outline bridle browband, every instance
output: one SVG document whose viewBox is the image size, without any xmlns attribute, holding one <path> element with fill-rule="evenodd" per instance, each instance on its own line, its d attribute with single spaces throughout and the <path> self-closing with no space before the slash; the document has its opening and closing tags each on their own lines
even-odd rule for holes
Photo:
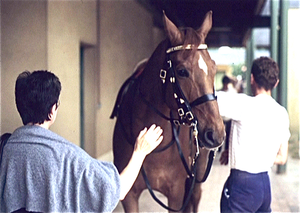
<svg viewBox="0 0 300 213">
<path fill-rule="evenodd" d="M 180 45 L 173 47 L 167 49 L 166 52 L 167 54 L 180 50 L 189 50 L 194 49 L 203 50 L 207 49 L 207 45 L 205 44 L 201 44 L 197 47 L 194 46 L 196 45 L 189 44 L 187 45 Z"/>
</svg>

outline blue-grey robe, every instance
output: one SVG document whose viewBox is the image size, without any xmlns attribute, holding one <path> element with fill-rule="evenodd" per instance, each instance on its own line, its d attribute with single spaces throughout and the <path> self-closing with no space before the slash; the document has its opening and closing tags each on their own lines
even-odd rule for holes
<svg viewBox="0 0 300 213">
<path fill-rule="evenodd" d="M 118 203 L 120 196 L 120 185 L 119 174 L 113 163 L 103 162 L 99 161 L 89 156 L 85 151 L 56 134 L 48 130 L 38 126 L 23 126 L 14 131 L 4 149 L 0 173 L 0 190 L 1 194 L 0 203 L 0 212 L 11 212 L 21 208 L 26 208 L 27 211 L 44 212 L 112 212 Z"/>
</svg>

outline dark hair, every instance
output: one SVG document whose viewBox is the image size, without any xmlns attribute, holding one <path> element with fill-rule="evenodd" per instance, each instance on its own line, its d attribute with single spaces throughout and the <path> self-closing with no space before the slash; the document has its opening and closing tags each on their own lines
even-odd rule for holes
<svg viewBox="0 0 300 213">
<path fill-rule="evenodd" d="M 27 71 L 22 72 L 18 77 L 16 81 L 15 90 L 15 99 L 18 111 L 22 119 L 23 124 L 25 125 L 29 123 L 38 124 L 44 123 L 44 121 L 49 120 L 49 115 L 54 104 L 58 104 L 59 97 L 61 89 L 61 84 L 57 76 L 50 72 L 43 70 L 39 70 L 31 73 Z"/>
<path fill-rule="evenodd" d="M 226 84 L 227 84 L 231 83 L 231 79 L 226 75 L 224 75 L 224 78 L 223 76 L 222 81 L 223 85 Z"/>
<path fill-rule="evenodd" d="M 259 88 L 263 88 L 268 91 L 268 90 L 272 90 L 276 84 L 279 78 L 279 69 L 277 63 L 272 59 L 268 57 L 261 57 L 255 60 L 254 61 L 252 67 L 251 72 L 253 75 L 254 79 L 257 84 Z"/>
</svg>

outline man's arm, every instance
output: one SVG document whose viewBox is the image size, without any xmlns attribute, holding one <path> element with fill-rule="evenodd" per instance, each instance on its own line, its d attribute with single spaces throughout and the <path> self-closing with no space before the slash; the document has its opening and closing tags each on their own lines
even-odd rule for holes
<svg viewBox="0 0 300 213">
<path fill-rule="evenodd" d="M 141 131 L 136 141 L 133 153 L 131 158 L 128 164 L 121 173 L 120 176 L 121 187 L 120 200 L 123 200 L 131 188 L 135 181 L 139 173 L 144 160 L 146 156 L 152 152 L 162 141 L 163 139 L 162 132 L 163 132 L 161 128 L 160 127 L 156 127 L 156 125 L 152 125 L 149 129 L 148 131 L 146 127 L 145 129 Z"/>
<path fill-rule="evenodd" d="M 276 164 L 283 165 L 286 163 L 288 155 L 288 141 L 287 141 L 283 143 L 282 143 L 278 152 L 274 163 Z"/>
<path fill-rule="evenodd" d="M 230 119 L 238 121 L 239 120 L 244 116 L 245 116 L 245 111 L 252 101 L 251 97 L 245 94 L 240 93 L 217 91 L 216 93 L 219 110 L 221 117 L 222 115 L 223 120 L 230 120 Z"/>
</svg>

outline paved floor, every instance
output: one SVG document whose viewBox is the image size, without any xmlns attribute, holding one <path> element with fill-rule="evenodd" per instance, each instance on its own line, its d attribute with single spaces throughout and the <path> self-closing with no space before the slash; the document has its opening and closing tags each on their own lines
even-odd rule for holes
<svg viewBox="0 0 300 213">
<path fill-rule="evenodd" d="M 300 212 L 300 189 L 299 185 L 300 177 L 300 159 L 295 159 L 289 158 L 287 165 L 287 172 L 284 174 L 279 174 L 281 175 L 276 174 L 276 167 L 273 167 L 270 176 L 272 188 L 272 210 L 275 212 Z"/>
<path fill-rule="evenodd" d="M 289 158 L 287 165 L 287 170 L 285 174 L 276 174 L 276 166 L 273 167 L 270 173 L 270 177 L 272 186 L 272 208 L 273 212 L 300 212 L 300 192 L 299 185 L 300 175 L 299 177 L 300 169 L 300 159 L 293 159 Z M 199 208 L 199 212 L 219 212 L 219 204 L 221 192 L 225 181 L 229 173 L 229 166 L 221 166 L 218 161 L 220 157 L 217 155 L 212 168 L 210 175 L 207 180 L 202 186 L 203 192 Z M 168 212 L 161 207 L 153 200 L 148 191 L 144 191 L 141 196 L 139 202 L 140 208 L 140 212 Z M 123 207 L 119 204 L 114 212 L 123 212 Z M 168 203 L 166 199 L 163 195 L 159 194 L 159 198 L 166 203 Z"/>
</svg>

